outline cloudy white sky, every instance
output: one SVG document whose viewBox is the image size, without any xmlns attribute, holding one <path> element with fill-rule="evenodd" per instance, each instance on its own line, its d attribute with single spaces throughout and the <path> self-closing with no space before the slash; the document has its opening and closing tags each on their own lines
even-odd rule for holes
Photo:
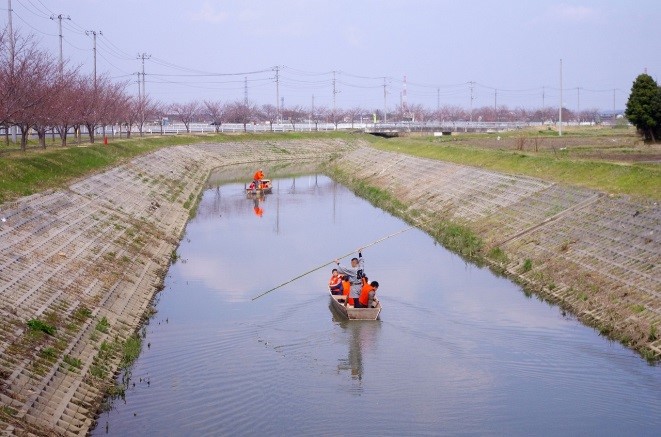
<svg viewBox="0 0 661 437">
<path fill-rule="evenodd" d="M 276 102 L 275 66 L 279 66 L 279 92 L 286 106 L 310 104 L 332 106 L 334 70 L 337 107 L 383 108 L 384 77 L 389 109 L 400 103 L 405 75 L 408 102 L 434 108 L 439 104 L 470 106 L 470 85 L 473 81 L 473 107 L 500 105 L 534 107 L 559 105 L 560 58 L 563 62 L 564 105 L 571 109 L 601 108 L 623 108 L 634 78 L 645 70 L 658 80 L 661 64 L 661 0 L 500 0 L 178 0 L 12 0 L 13 26 L 23 34 L 34 33 L 43 49 L 57 56 L 59 52 L 58 23 L 51 15 L 69 16 L 71 20 L 63 20 L 64 57 L 85 72 L 92 72 L 92 39 L 85 31 L 99 31 L 97 70 L 119 80 L 136 81 L 141 68 L 138 53 L 152 55 L 145 63 L 147 93 L 159 101 L 172 102 L 208 99 L 225 101 L 242 100 L 247 86 L 249 100 L 259 105 Z M 8 24 L 7 0 L 1 0 L 1 26 Z M 138 92 L 135 83 L 129 89 Z"/>
</svg>

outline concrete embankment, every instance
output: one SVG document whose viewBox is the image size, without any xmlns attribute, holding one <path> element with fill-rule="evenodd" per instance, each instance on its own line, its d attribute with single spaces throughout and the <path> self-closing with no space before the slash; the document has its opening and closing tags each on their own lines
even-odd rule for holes
<svg viewBox="0 0 661 437">
<path fill-rule="evenodd" d="M 160 150 L 72 184 L 65 190 L 43 193 L 0 205 L 0 258 L 0 430 L 3 434 L 86 435 L 122 361 L 124 348 L 151 309 L 151 303 L 210 171 L 218 167 L 267 162 L 321 162 L 333 157 L 337 175 L 351 186 L 369 186 L 391 198 L 391 210 L 409 219 L 424 221 L 423 227 L 434 236 L 458 231 L 443 224 L 454 223 L 471 235 L 471 253 L 526 284 L 527 288 L 573 311 L 578 317 L 641 351 L 661 355 L 659 328 L 661 305 L 660 243 L 661 209 L 654 203 L 558 185 L 541 180 L 500 174 L 479 169 L 379 151 L 338 141 L 308 141 L 231 143 L 173 147 Z"/>
<path fill-rule="evenodd" d="M 213 168 L 251 163 L 319 161 L 352 148 L 345 141 L 313 141 L 228 143 L 165 148 L 112 169 L 83 179 L 60 191 L 41 193 L 0 206 L 0 292 L 0 434 L 85 435 L 91 426 L 104 396 L 112 387 L 113 376 L 120 366 L 131 338 L 151 309 L 151 301 L 159 286 L 204 184 Z"/>
<path fill-rule="evenodd" d="M 539 179 L 501 174 L 476 168 L 365 148 L 344 155 L 335 165 L 335 174 L 349 186 L 378 189 L 386 207 L 413 222 L 425 222 L 421 227 L 461 252 L 463 243 L 468 249 L 463 253 L 486 262 L 499 271 L 521 282 L 527 289 L 567 309 L 587 324 L 637 350 L 650 359 L 661 357 L 661 209 L 656 202 L 615 196 L 579 188 L 559 185 Z"/>
</svg>

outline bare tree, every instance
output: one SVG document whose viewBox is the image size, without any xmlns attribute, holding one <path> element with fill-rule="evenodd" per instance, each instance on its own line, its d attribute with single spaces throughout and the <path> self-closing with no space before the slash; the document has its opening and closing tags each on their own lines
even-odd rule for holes
<svg viewBox="0 0 661 437">
<path fill-rule="evenodd" d="M 227 106 L 228 114 L 228 120 L 235 123 L 243 123 L 244 132 L 247 132 L 247 124 L 253 120 L 257 112 L 255 106 L 250 104 L 246 104 L 241 101 L 235 101 Z"/>
<path fill-rule="evenodd" d="M 273 125 L 277 118 L 278 114 L 277 108 L 271 104 L 266 104 L 261 107 L 259 113 L 259 117 L 270 123 L 270 130 L 273 131 Z"/>
<path fill-rule="evenodd" d="M 282 109 L 282 115 L 284 119 L 288 120 L 291 125 L 293 130 L 297 129 L 296 128 L 296 124 L 304 120 L 305 116 L 305 111 L 300 105 L 296 105 L 291 107 Z"/>
<path fill-rule="evenodd" d="M 214 127 L 215 132 L 218 133 L 221 127 L 223 122 L 226 115 L 226 106 L 219 101 L 209 101 L 205 100 L 204 103 L 207 112 L 211 119 L 211 123 Z"/>
<path fill-rule="evenodd" d="M 354 123 L 356 119 L 360 119 L 360 118 L 364 111 L 361 107 L 356 106 L 349 109 L 345 111 L 345 113 L 351 124 L 351 128 L 353 129 L 354 127 Z"/>
<path fill-rule="evenodd" d="M 175 114 L 180 121 L 184 124 L 188 134 L 190 131 L 190 123 L 194 121 L 199 116 L 199 112 L 201 107 L 200 103 L 196 101 L 192 101 L 184 104 L 178 103 L 172 104 L 170 107 L 170 111 Z"/>
</svg>

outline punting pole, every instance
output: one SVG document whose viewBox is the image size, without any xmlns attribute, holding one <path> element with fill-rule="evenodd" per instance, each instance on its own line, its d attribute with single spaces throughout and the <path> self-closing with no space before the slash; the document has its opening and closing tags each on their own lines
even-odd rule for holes
<svg viewBox="0 0 661 437">
<path fill-rule="evenodd" d="M 305 276 L 309 274 L 325 267 L 335 262 L 335 259 L 341 259 L 349 256 L 357 252 L 356 251 L 352 251 L 314 268 L 281 284 L 266 291 L 252 298 L 252 302 L 271 292 Z M 416 227 L 416 224 L 408 227 L 386 236 L 368 244 L 361 247 L 361 250 L 379 243 L 393 237 L 403 233 L 411 229 Z"/>
</svg>

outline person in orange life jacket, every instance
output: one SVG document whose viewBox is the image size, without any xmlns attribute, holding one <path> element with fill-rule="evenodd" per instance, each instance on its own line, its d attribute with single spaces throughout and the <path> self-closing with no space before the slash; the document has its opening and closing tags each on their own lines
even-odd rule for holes
<svg viewBox="0 0 661 437">
<path fill-rule="evenodd" d="M 329 287 L 331 294 L 338 295 L 342 294 L 342 285 L 341 278 L 338 273 L 337 269 L 333 269 L 332 271 L 332 275 L 329 281 Z"/>
<path fill-rule="evenodd" d="M 351 288 L 351 283 L 349 280 L 348 276 L 344 275 L 342 277 L 342 285 L 343 289 L 342 293 L 345 297 L 345 307 L 348 303 L 348 305 L 352 305 L 355 303 L 354 302 L 353 298 L 349 297 L 350 292 Z"/>
<path fill-rule="evenodd" d="M 364 265 L 364 259 L 362 256 L 361 249 L 358 250 L 358 257 L 351 260 L 351 267 L 344 267 L 339 265 L 339 260 L 335 260 L 337 267 L 339 273 L 348 276 L 351 283 L 351 289 L 349 295 L 349 297 L 357 301 L 360 296 L 362 285 L 361 279 L 364 275 L 363 271 Z"/>
<path fill-rule="evenodd" d="M 370 302 L 373 301 L 376 292 L 380 284 L 376 280 L 369 283 L 367 277 L 363 277 L 364 282 L 362 287 L 360 296 L 358 302 L 355 306 L 355 308 L 367 308 L 370 306 Z"/>
<path fill-rule="evenodd" d="M 261 187 L 261 181 L 264 177 L 264 172 L 263 174 L 262 169 L 258 169 L 253 178 L 254 188 L 253 187 L 254 190 L 262 188 Z"/>
</svg>

